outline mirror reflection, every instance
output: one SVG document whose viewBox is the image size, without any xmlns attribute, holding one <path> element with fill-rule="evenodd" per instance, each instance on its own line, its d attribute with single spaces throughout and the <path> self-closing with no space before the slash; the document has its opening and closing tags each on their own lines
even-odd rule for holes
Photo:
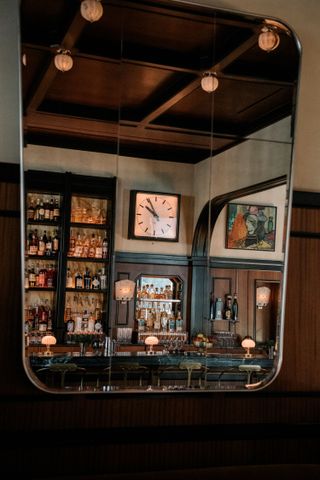
<svg viewBox="0 0 320 480">
<path fill-rule="evenodd" d="M 282 357 L 288 219 L 290 215 L 290 199 L 295 107 L 300 55 L 294 32 L 277 20 L 254 17 L 185 2 L 167 1 L 99 2 L 100 18 L 90 22 L 83 17 L 78 1 L 57 0 L 54 10 L 39 1 L 23 0 L 21 6 L 21 48 L 26 60 L 22 73 L 25 147 L 23 165 L 26 174 L 22 193 L 25 200 L 24 291 L 24 353 L 26 373 L 39 388 L 56 393 L 111 393 L 244 391 L 263 388 L 276 376 Z M 40 17 L 43 30 L 33 26 Z"/>
</svg>

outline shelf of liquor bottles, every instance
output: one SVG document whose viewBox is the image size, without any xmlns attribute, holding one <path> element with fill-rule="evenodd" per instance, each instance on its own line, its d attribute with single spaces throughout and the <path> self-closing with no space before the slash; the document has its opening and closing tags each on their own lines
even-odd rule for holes
<svg viewBox="0 0 320 480">
<path fill-rule="evenodd" d="M 66 334 L 102 333 L 108 329 L 108 317 L 110 297 L 111 256 L 113 245 L 115 178 L 102 178 L 78 175 L 69 172 L 61 173 L 30 171 L 26 173 L 26 202 L 25 289 L 25 314 L 26 330 L 33 343 L 41 342 L 41 334 L 50 331 L 57 337 L 58 344 L 66 342 Z M 46 325 L 44 312 L 50 311 L 50 320 Z M 44 317 L 39 329 L 38 317 Z"/>
<path fill-rule="evenodd" d="M 135 315 L 138 334 L 138 341 L 142 342 L 146 334 L 152 335 L 153 334 L 164 339 L 168 333 L 181 336 L 181 338 L 185 338 L 185 328 L 181 310 L 182 284 L 181 280 L 177 277 L 149 276 L 141 276 L 137 282 L 136 305 L 136 311 Z"/>
</svg>

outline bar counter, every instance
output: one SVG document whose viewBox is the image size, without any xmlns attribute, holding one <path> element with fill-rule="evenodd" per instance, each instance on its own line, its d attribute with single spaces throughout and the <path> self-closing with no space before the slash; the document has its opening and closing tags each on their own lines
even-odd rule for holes
<svg viewBox="0 0 320 480">
<path fill-rule="evenodd" d="M 200 352 L 194 349 L 187 350 L 181 353 L 165 353 L 158 350 L 151 354 L 138 348 L 121 350 L 110 356 L 96 355 L 93 351 L 89 351 L 84 355 L 80 355 L 79 351 L 58 352 L 57 347 L 52 355 L 45 355 L 41 352 L 29 352 L 28 358 L 31 369 L 47 386 L 55 385 L 56 381 L 53 377 L 63 373 L 64 377 L 61 385 L 65 390 L 67 377 L 71 388 L 88 390 L 93 389 L 110 390 L 111 386 L 116 391 L 137 389 L 166 391 L 171 389 L 175 390 L 196 389 L 230 389 L 239 384 L 246 388 L 252 383 L 261 381 L 271 373 L 273 368 L 273 360 L 261 353 L 255 353 L 250 357 L 246 357 L 242 349 L 234 349 L 228 352 L 212 351 Z"/>
</svg>

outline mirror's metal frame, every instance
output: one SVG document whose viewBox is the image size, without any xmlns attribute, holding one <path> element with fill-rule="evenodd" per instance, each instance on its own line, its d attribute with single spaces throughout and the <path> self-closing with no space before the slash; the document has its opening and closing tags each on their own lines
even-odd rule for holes
<svg viewBox="0 0 320 480">
<path fill-rule="evenodd" d="M 294 136 L 296 121 L 297 101 L 295 101 L 295 109 L 292 124 L 292 143 L 291 156 L 290 177 L 287 182 L 288 188 L 286 223 L 286 229 L 284 255 L 284 264 L 281 299 L 281 316 L 279 322 L 279 338 L 278 353 L 270 376 L 258 383 L 249 385 L 246 389 L 234 389 L 233 392 L 255 391 L 260 390 L 271 384 L 279 373 L 283 360 L 284 326 L 287 280 L 287 267 L 288 263 L 290 228 L 293 187 L 292 182 L 294 170 Z M 21 214 L 21 270 L 22 312 L 24 312 L 25 294 L 23 279 L 25 266 L 24 258 L 25 230 L 26 225 L 24 212 L 25 210 L 24 167 L 22 112 L 21 77 L 21 65 L 20 36 L 17 36 L 18 48 L 18 63 L 19 85 L 20 89 L 19 96 L 19 114 L 20 118 L 19 129 L 20 172 L 21 184 L 20 206 Z M 57 389 L 51 389 L 45 386 L 33 373 L 25 360 L 24 313 L 22 313 L 22 359 L 25 371 L 30 381 L 39 389 L 47 393 L 63 395 L 85 394 L 87 395 L 105 393 L 100 391 L 72 391 Z M 224 205 L 231 199 L 241 197 L 241 191 L 235 191 L 226 196 L 222 196 L 215 199 L 211 213 L 211 234 L 216 220 Z M 205 238 L 201 229 L 201 221 L 196 228 L 193 250 L 194 254 L 204 253 L 208 246 L 206 242 L 210 241 L 211 235 Z M 268 16 L 269 19 L 280 22 L 287 27 L 295 40 L 300 55 L 299 62 L 296 96 L 298 98 L 302 50 L 299 39 L 293 29 L 280 19 Z M 213 10 L 260 19 L 266 17 L 246 12 L 212 7 Z M 19 24 L 19 0 L 4 0 L 7 9 L 16 10 L 13 14 Z M 207 391 L 199 390 L 175 392 L 181 394 L 212 394 L 226 391 L 222 390 Z M 172 0 L 172 3 L 183 4 L 199 7 L 212 8 L 209 5 L 182 0 Z M 128 391 L 107 391 L 115 395 L 134 394 L 128 389 Z M 161 392 L 157 390 L 153 392 L 162 395 L 170 392 Z M 8 52 L 12 54 L 12 49 L 7 47 Z M 204 210 L 201 215 L 209 215 Z M 147 393 L 142 390 L 139 395 Z M 6 86 L 10 87 L 7 81 Z"/>
</svg>

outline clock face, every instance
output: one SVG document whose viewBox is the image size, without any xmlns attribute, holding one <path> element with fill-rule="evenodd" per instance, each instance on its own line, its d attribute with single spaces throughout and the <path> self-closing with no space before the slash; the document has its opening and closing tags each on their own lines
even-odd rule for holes
<svg viewBox="0 0 320 480">
<path fill-rule="evenodd" d="M 133 229 L 131 238 L 152 239 L 174 241 L 178 241 L 179 202 L 181 196 L 177 195 L 149 192 L 142 192 L 132 191 L 132 198 L 134 219 L 132 219 Z"/>
</svg>

